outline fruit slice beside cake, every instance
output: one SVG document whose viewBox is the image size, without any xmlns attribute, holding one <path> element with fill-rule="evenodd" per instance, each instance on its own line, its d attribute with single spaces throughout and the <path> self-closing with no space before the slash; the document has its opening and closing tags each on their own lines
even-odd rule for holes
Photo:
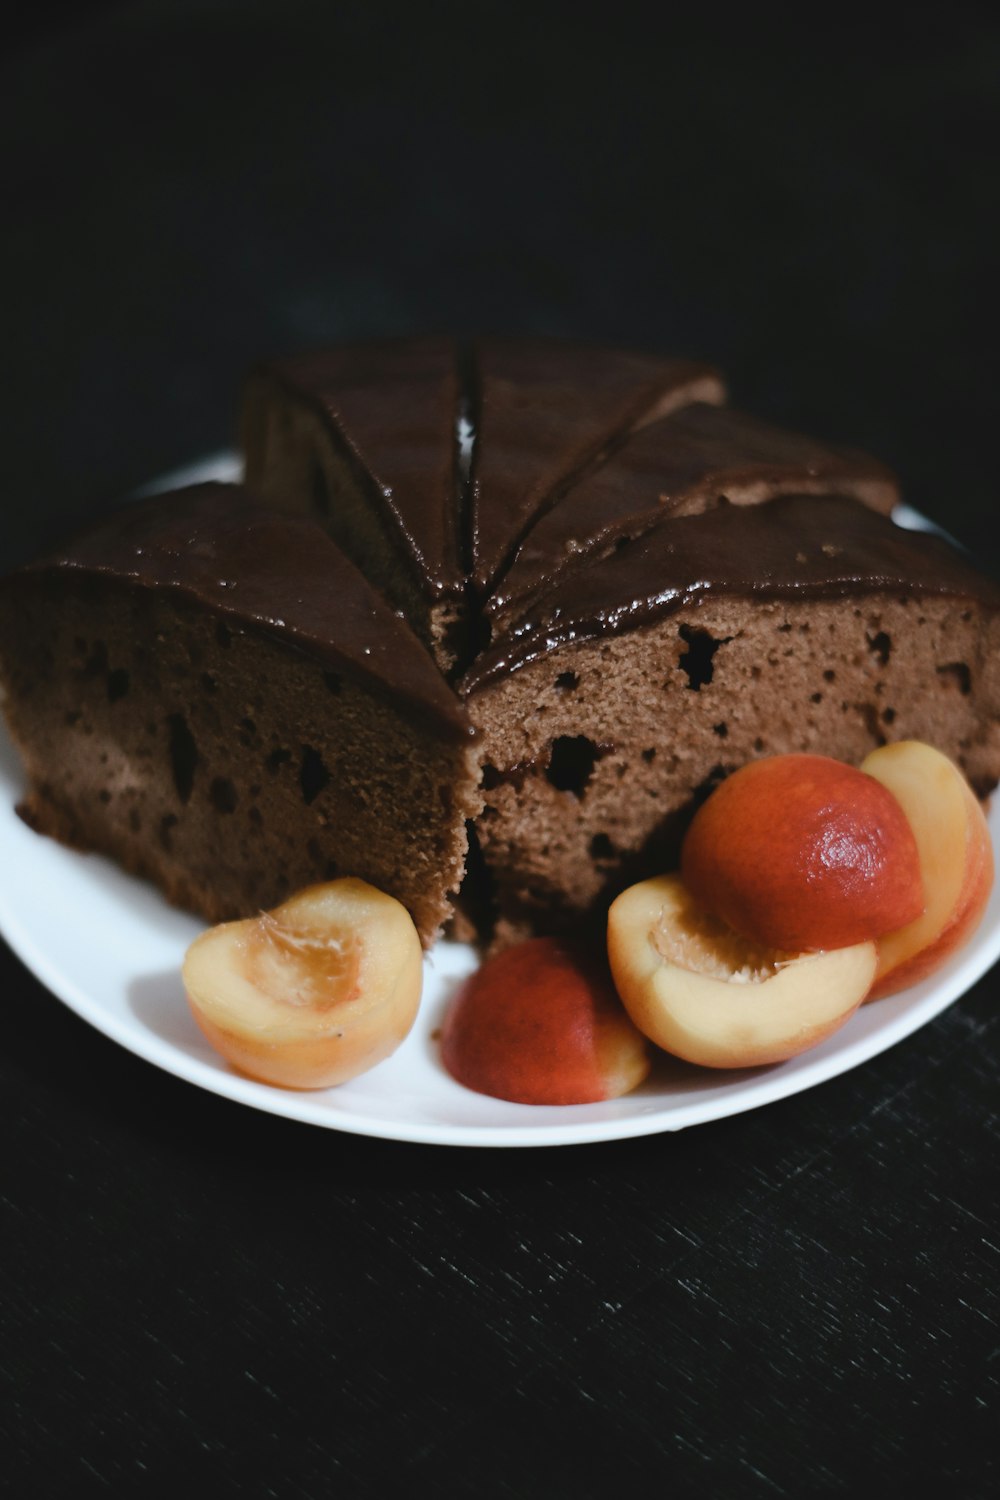
<svg viewBox="0 0 1000 1500">
<path fill-rule="evenodd" d="M 214 921 L 257 914 L 304 886 L 340 875 L 356 875 L 394 896 L 408 908 L 425 945 L 433 941 L 465 870 L 466 820 L 477 806 L 477 764 L 467 718 L 421 644 L 315 524 L 258 508 L 239 488 L 209 484 L 125 508 L 59 552 L 9 576 L 0 588 L 0 653 L 7 690 L 6 714 L 31 778 L 23 814 L 32 825 L 67 842 L 113 855 L 129 869 L 154 879 L 172 900 Z"/>
</svg>

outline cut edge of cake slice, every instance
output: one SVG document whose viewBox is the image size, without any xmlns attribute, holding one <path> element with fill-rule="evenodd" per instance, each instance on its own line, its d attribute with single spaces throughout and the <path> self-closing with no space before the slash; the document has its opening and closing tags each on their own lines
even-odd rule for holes
<svg viewBox="0 0 1000 1500">
<path fill-rule="evenodd" d="M 566 577 L 483 656 L 459 685 L 481 737 L 484 806 L 477 825 L 482 859 L 493 884 L 501 942 L 594 919 L 623 885 L 674 866 L 684 829 L 695 807 L 725 775 L 758 756 L 795 751 L 823 753 L 856 764 L 883 742 L 919 738 L 939 748 L 960 766 L 980 798 L 1000 779 L 1000 589 L 941 538 L 904 530 L 852 498 L 787 496 L 745 510 L 731 505 L 663 525 L 591 569 Z"/>
<path fill-rule="evenodd" d="M 478 810 L 478 749 L 467 716 L 423 647 L 326 534 L 311 522 L 263 509 L 240 488 L 211 484 L 127 506 L 54 553 L 0 582 L 0 664 L 6 689 L 5 714 L 31 783 L 22 812 L 33 827 L 75 846 L 104 852 L 159 886 L 170 900 L 214 922 L 253 914 L 309 884 L 344 875 L 357 875 L 403 901 L 428 947 L 448 918 L 465 870 L 467 822 Z"/>
<path fill-rule="evenodd" d="M 602 465 L 581 476 L 538 521 L 529 532 L 486 606 L 496 633 L 500 632 L 557 578 L 610 556 L 617 548 L 674 517 L 699 513 L 725 502 L 738 506 L 755 505 L 785 493 L 851 496 L 883 514 L 889 513 L 899 498 L 897 479 L 885 465 L 867 454 L 787 431 L 733 408 L 695 402 L 631 434 Z"/>
<path fill-rule="evenodd" d="M 470 631 L 462 514 L 466 478 L 458 427 L 463 401 L 462 357 L 454 340 L 429 336 L 346 345 L 262 363 L 246 380 L 239 431 L 247 484 L 268 504 L 289 513 L 308 515 L 323 526 L 414 629 L 446 672 L 467 656 Z"/>
<path fill-rule="evenodd" d="M 695 401 L 710 403 L 725 401 L 725 387 L 719 372 L 706 363 L 554 339 L 493 337 L 476 340 L 471 351 L 473 445 L 471 485 L 467 504 L 471 579 L 477 595 L 486 597 L 532 525 L 582 473 L 599 462 L 637 428 Z"/>
</svg>

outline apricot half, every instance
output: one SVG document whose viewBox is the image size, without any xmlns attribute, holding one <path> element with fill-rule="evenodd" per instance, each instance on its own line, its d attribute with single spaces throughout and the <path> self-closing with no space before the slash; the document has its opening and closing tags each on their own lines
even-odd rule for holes
<svg viewBox="0 0 1000 1500">
<path fill-rule="evenodd" d="M 971 936 L 981 919 L 992 888 L 994 867 L 991 839 L 983 810 L 958 767 L 945 755 L 922 741 L 901 741 L 871 752 L 861 768 L 885 786 L 899 802 L 914 832 L 926 897 L 926 909 L 915 921 L 878 939 L 878 971 L 870 998 L 891 994 L 928 976 Z"/>
<path fill-rule="evenodd" d="M 464 983 L 451 1004 L 442 1033 L 442 1059 L 455 1080 L 480 1093 L 515 1102 L 540 1105 L 564 1105 L 595 1102 L 620 1096 L 638 1086 L 651 1070 L 650 1050 L 623 1010 L 601 960 L 556 938 L 535 938 L 502 951 L 488 961 Z"/>
<path fill-rule="evenodd" d="M 345 1082 L 387 1057 L 407 1035 L 417 1014 L 422 988 L 422 949 L 408 911 L 393 898 L 358 879 L 346 878 L 304 889 L 270 913 L 208 929 L 189 947 L 183 967 L 183 980 L 194 1017 L 211 1044 L 238 1070 L 264 1082 L 300 1089 L 321 1088 Z"/>
<path fill-rule="evenodd" d="M 892 793 L 874 777 L 830 757 L 791 753 L 750 762 L 724 780 L 695 815 L 682 847 L 681 871 L 693 897 L 711 913 L 753 942 L 794 951 L 841 948 L 873 939 L 917 919 L 925 904 L 916 841 L 905 814 Z"/>
<path fill-rule="evenodd" d="M 700 907 L 680 876 L 666 875 L 634 885 L 616 898 L 609 911 L 608 950 L 612 973 L 621 1000 L 638 1029 L 664 1050 L 691 1062 L 715 1068 L 741 1068 L 783 1061 L 817 1044 L 841 1026 L 864 999 L 875 975 L 876 949 L 871 941 L 827 952 L 796 954 L 752 944 Z"/>
</svg>

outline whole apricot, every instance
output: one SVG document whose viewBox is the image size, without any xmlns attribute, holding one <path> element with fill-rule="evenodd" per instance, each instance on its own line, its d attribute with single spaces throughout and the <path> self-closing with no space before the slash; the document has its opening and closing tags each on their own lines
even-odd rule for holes
<svg viewBox="0 0 1000 1500">
<path fill-rule="evenodd" d="M 749 762 L 726 779 L 697 811 L 683 843 L 681 865 L 684 881 L 697 902 L 744 937 L 764 945 L 793 951 L 833 949 L 872 940 L 914 921 L 925 907 L 918 851 L 913 831 L 896 797 L 874 777 L 832 758 L 810 754 L 787 754 Z"/>
</svg>

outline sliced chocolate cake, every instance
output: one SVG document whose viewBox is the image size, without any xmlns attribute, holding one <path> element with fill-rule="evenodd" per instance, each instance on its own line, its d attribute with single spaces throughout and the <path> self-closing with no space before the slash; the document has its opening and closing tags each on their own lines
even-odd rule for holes
<svg viewBox="0 0 1000 1500">
<path fill-rule="evenodd" d="M 489 339 L 476 343 L 469 371 L 475 388 L 470 402 L 476 438 L 470 498 L 471 576 L 478 597 L 486 598 L 527 531 L 581 475 L 610 454 L 635 428 L 693 402 L 718 403 L 726 398 L 720 375 L 707 365 L 581 345 L 535 339 Z"/>
<path fill-rule="evenodd" d="M 572 481 L 641 424 L 695 400 L 722 401 L 722 381 L 709 365 L 537 339 L 487 339 L 466 350 L 446 340 L 416 339 L 357 345 L 275 362 L 253 373 L 246 392 L 241 428 L 248 484 L 269 503 L 320 520 L 429 645 L 444 672 L 468 663 L 477 643 L 479 605 L 530 525 Z"/>
<path fill-rule="evenodd" d="M 241 428 L 248 486 L 271 506 L 318 520 L 397 609 L 403 613 L 446 671 L 464 652 L 469 623 L 466 605 L 466 572 L 459 503 L 463 482 L 457 420 L 461 403 L 457 346 L 445 338 L 371 342 L 273 362 L 252 374 L 245 393 Z"/>
<path fill-rule="evenodd" d="M 630 880 L 671 867 L 687 820 L 697 803 L 725 775 L 755 757 L 777 752 L 816 751 L 855 763 L 887 739 L 927 740 L 957 761 L 981 796 L 994 786 L 1000 773 L 1000 591 L 939 537 L 905 531 L 852 498 L 790 496 L 747 508 L 728 504 L 665 524 L 588 569 L 567 575 L 482 656 L 460 685 L 482 741 L 484 805 L 477 824 L 481 854 L 492 879 L 505 938 L 581 918 Z"/>
<path fill-rule="evenodd" d="M 159 884 L 171 899 L 213 921 L 247 915 L 272 906 L 300 887 L 341 874 L 360 875 L 407 905 L 426 945 L 434 940 L 466 868 L 466 821 L 477 808 L 477 759 L 466 715 L 420 643 L 317 525 L 260 508 L 233 486 L 207 485 L 127 507 L 56 554 L 19 571 L 0 585 L 0 656 L 7 693 L 5 712 L 31 779 L 22 814 L 35 828 L 75 845 L 104 852 Z"/>
<path fill-rule="evenodd" d="M 488 602 L 487 609 L 496 629 L 526 609 L 534 595 L 551 584 L 554 576 L 611 554 L 616 548 L 674 516 L 694 514 L 724 503 L 751 505 L 783 493 L 850 495 L 887 514 L 899 498 L 896 479 L 884 465 L 870 456 L 782 430 L 736 410 L 698 402 L 631 435 L 606 462 L 571 484 L 530 530 Z"/>
<path fill-rule="evenodd" d="M 942 539 L 903 531 L 886 516 L 898 494 L 891 474 L 874 459 L 798 436 L 721 407 L 722 385 L 709 366 L 537 341 L 482 340 L 462 356 L 452 341 L 428 339 L 355 346 L 274 364 L 252 377 L 243 419 L 248 473 L 271 509 L 238 488 L 208 487 L 126 509 L 70 547 L 0 584 L 0 656 L 8 686 L 7 714 L 32 778 L 24 814 L 44 832 L 111 853 L 211 920 L 270 906 L 297 887 L 341 872 L 360 875 L 405 901 L 429 944 L 469 863 L 482 933 L 499 912 L 499 938 L 580 921 L 631 879 L 669 866 L 692 808 L 729 771 L 766 753 L 816 750 L 856 763 L 883 741 L 922 738 L 954 758 L 982 797 L 1000 779 L 1000 592 Z"/>
</svg>

